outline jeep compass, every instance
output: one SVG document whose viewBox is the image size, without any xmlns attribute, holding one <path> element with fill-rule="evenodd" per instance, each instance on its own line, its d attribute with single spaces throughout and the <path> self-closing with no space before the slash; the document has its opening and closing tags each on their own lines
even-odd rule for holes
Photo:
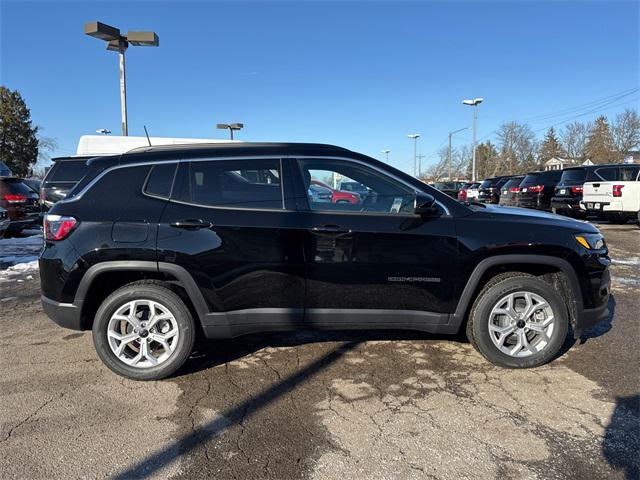
<svg viewBox="0 0 640 480">
<path fill-rule="evenodd" d="M 609 279 L 607 247 L 598 229 L 588 223 L 541 212 L 477 204 L 464 204 L 389 165 L 340 147 L 314 144 L 243 143 L 140 148 L 118 156 L 88 159 L 86 176 L 44 217 L 45 245 L 40 257 L 42 300 L 45 312 L 62 327 L 91 331 L 97 354 L 112 371 L 132 379 L 145 380 L 164 378 L 179 369 L 191 354 L 196 336 L 220 339 L 258 332 L 333 329 L 406 329 L 453 334 L 463 330 L 474 347 L 490 362 L 506 368 L 536 367 L 556 357 L 571 328 L 575 334 L 608 316 Z M 310 194 L 310 186 L 319 182 L 329 184 L 337 178 L 366 186 L 367 193 L 359 203 L 322 201 Z"/>
</svg>

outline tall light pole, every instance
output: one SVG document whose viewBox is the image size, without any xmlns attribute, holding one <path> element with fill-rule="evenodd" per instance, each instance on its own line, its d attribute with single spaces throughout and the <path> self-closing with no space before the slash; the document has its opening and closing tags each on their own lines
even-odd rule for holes
<svg viewBox="0 0 640 480">
<path fill-rule="evenodd" d="M 414 176 L 418 177 L 417 176 L 417 140 L 422 135 L 418 134 L 408 134 L 407 137 L 414 140 L 413 159 L 414 157 Z"/>
<path fill-rule="evenodd" d="M 477 114 L 477 106 L 483 102 L 483 98 L 475 98 L 471 99 L 463 100 L 462 104 L 468 105 L 474 107 L 473 110 L 473 148 L 472 171 L 472 181 L 476 181 L 476 136 Z"/>
<path fill-rule="evenodd" d="M 448 137 L 448 177 L 449 181 L 451 181 L 452 173 L 452 136 L 457 133 L 458 133 L 467 129 L 469 127 L 467 127 L 451 132 L 449 132 Z"/>
<path fill-rule="evenodd" d="M 119 55 L 120 85 L 122 133 L 126 137 L 128 134 L 127 114 L 126 91 L 125 58 L 125 52 L 129 45 L 138 46 L 159 46 L 159 38 L 155 32 L 147 31 L 130 31 L 125 35 L 121 35 L 119 29 L 99 22 L 90 22 L 85 24 L 84 29 L 85 34 L 107 42 L 107 50 L 112 51 L 117 51 Z"/>
<path fill-rule="evenodd" d="M 230 124 L 217 124 L 217 129 L 228 129 L 228 130 L 230 134 L 230 140 L 234 140 L 234 133 L 232 133 L 236 130 L 240 130 L 244 127 L 244 123 L 234 123 Z"/>
<path fill-rule="evenodd" d="M 418 156 L 417 154 L 418 164 L 418 173 L 417 178 L 419 178 L 421 174 L 421 171 L 422 159 L 426 157 L 427 156 L 423 154 L 419 154 Z"/>
<path fill-rule="evenodd" d="M 384 154 L 385 154 L 385 162 L 388 163 L 389 159 L 389 154 L 391 150 L 389 149 L 385 149 L 380 152 Z"/>
</svg>

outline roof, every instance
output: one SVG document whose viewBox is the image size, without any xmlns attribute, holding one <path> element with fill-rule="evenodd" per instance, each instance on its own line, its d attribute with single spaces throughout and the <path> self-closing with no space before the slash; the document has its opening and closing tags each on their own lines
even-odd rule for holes
<svg viewBox="0 0 640 480">
<path fill-rule="evenodd" d="M 84 135 L 79 138 L 76 155 L 79 156 L 95 156 L 118 155 L 140 147 L 145 147 L 149 145 L 168 145 L 197 144 L 201 143 L 208 144 L 224 143 L 225 144 L 242 142 L 235 140 L 192 138 L 156 137 L 130 136 Z"/>
</svg>

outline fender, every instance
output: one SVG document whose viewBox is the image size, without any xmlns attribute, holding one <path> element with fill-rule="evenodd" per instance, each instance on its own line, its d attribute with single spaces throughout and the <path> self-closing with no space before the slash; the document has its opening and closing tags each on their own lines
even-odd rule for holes
<svg viewBox="0 0 640 480">
<path fill-rule="evenodd" d="M 77 307 L 81 309 L 91 285 L 96 278 L 100 275 L 107 272 L 124 271 L 144 271 L 165 273 L 177 279 L 188 295 L 197 313 L 200 320 L 204 319 L 208 310 L 207 305 L 203 296 L 192 277 L 187 270 L 180 266 L 173 264 L 164 262 L 142 261 L 106 261 L 91 266 L 83 276 L 75 296 L 73 304 Z"/>
<path fill-rule="evenodd" d="M 517 264 L 528 264 L 547 265 L 559 268 L 565 274 L 574 298 L 575 311 L 580 315 L 583 310 L 583 299 L 577 276 L 573 268 L 566 260 L 557 257 L 540 255 L 514 254 L 507 255 L 499 255 L 486 258 L 477 265 L 469 278 L 460 298 L 455 312 L 452 316 L 452 320 L 461 324 L 472 301 L 474 300 L 473 295 L 483 275 L 489 268 L 500 265 Z"/>
</svg>

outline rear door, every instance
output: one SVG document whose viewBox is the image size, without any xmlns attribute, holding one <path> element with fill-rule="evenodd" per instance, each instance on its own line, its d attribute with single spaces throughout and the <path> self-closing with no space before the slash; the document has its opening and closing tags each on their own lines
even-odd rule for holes
<svg viewBox="0 0 640 480">
<path fill-rule="evenodd" d="M 296 212 L 288 207 L 285 196 L 288 192 L 285 162 L 278 158 L 220 160 L 208 159 L 196 159 L 181 162 L 174 184 L 171 199 L 167 204 L 159 226 L 158 243 L 158 261 L 176 264 L 186 269 L 194 279 L 208 304 L 211 320 L 209 327 L 223 329 L 231 322 L 232 333 L 241 333 L 245 331 L 292 327 L 302 320 L 305 282 L 301 240 L 296 229 Z"/>
</svg>

